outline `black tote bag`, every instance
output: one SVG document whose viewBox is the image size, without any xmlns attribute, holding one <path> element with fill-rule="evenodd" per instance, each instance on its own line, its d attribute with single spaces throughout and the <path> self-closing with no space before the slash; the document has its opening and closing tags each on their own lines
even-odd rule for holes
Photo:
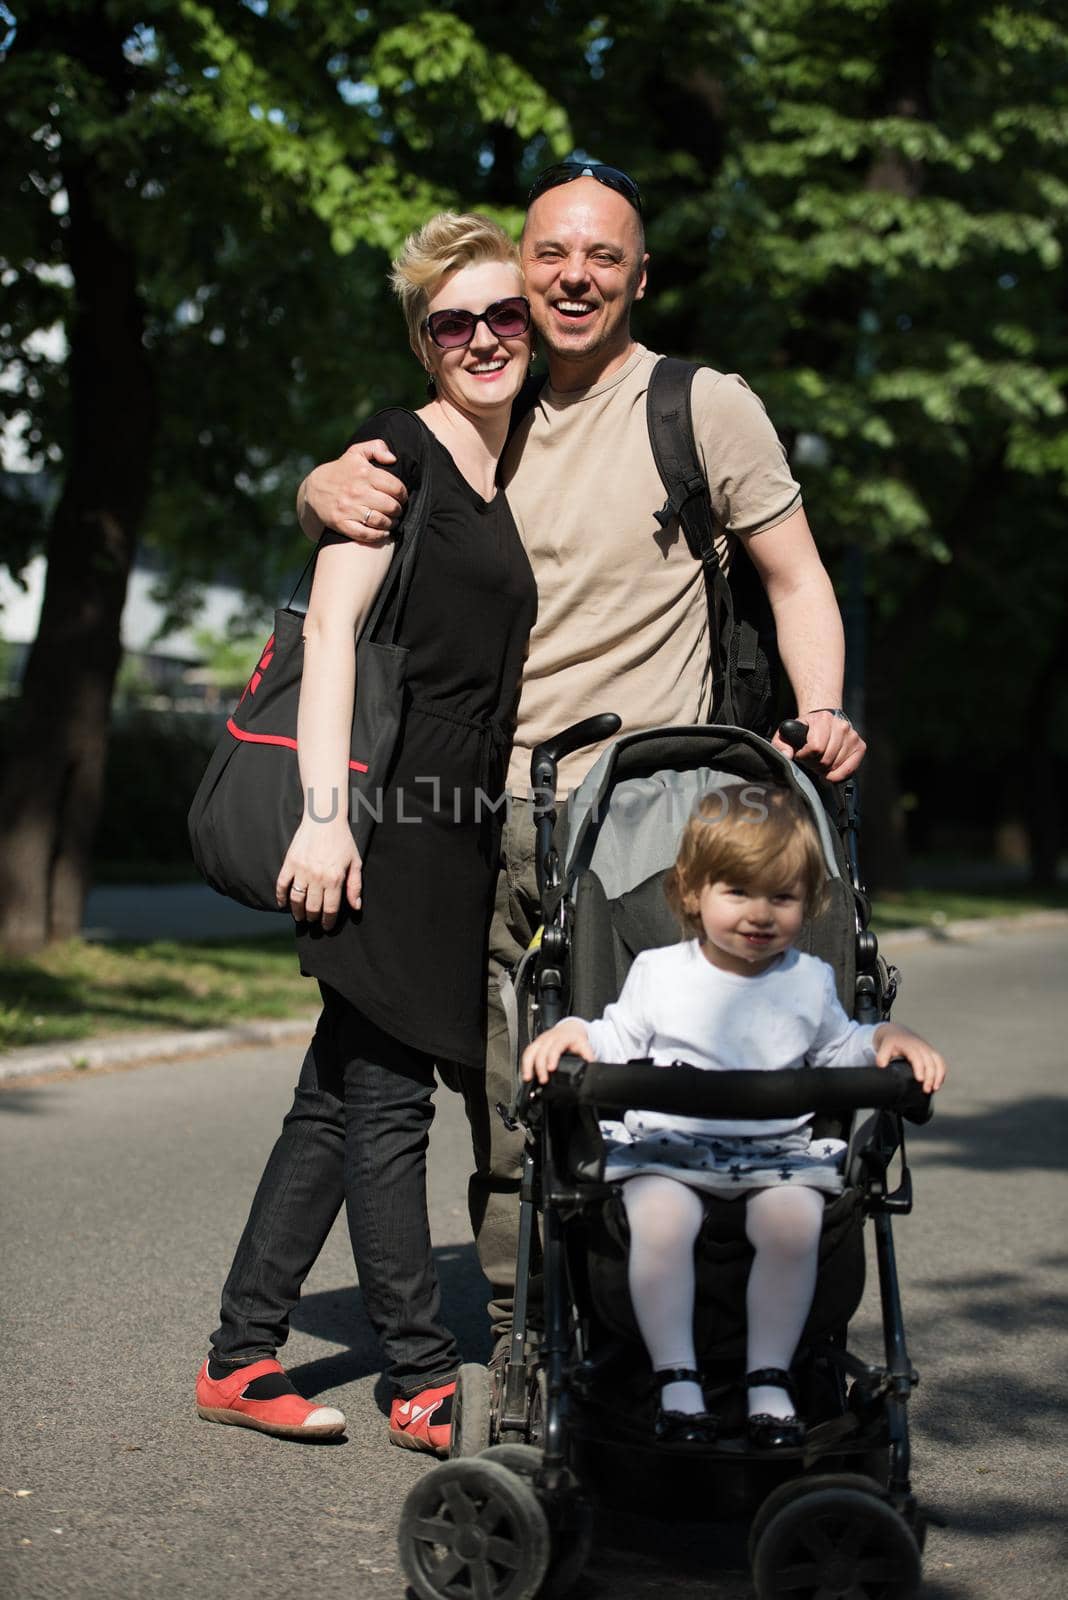
<svg viewBox="0 0 1068 1600">
<path fill-rule="evenodd" d="M 274 889 L 284 857 L 303 816 L 303 795 L 297 755 L 297 718 L 303 663 L 303 613 L 292 609 L 292 603 L 276 612 L 274 631 L 210 759 L 189 811 L 188 828 L 195 865 L 213 889 L 253 909 L 278 911 Z M 381 814 L 381 795 L 401 728 L 408 650 L 395 642 L 428 513 L 430 486 L 430 454 L 422 440 L 419 482 L 397 534 L 399 545 L 356 646 L 356 690 L 349 767 L 351 829 L 362 858 L 366 859 L 376 814 Z"/>
</svg>

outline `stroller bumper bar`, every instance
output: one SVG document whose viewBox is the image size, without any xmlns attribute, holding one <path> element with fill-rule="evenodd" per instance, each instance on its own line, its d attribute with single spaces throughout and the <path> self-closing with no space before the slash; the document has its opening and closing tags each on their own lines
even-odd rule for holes
<svg viewBox="0 0 1068 1600">
<path fill-rule="evenodd" d="M 523 1084 L 516 1107 L 520 1120 L 527 1120 L 540 1098 L 551 1109 L 585 1106 L 605 1110 L 641 1109 L 695 1117 L 776 1118 L 850 1109 L 895 1110 L 915 1124 L 927 1123 L 932 1114 L 931 1097 L 922 1090 L 907 1061 L 898 1059 L 885 1068 L 812 1068 L 780 1070 L 709 1071 L 682 1064 L 663 1069 L 646 1060 L 615 1064 L 585 1061 L 566 1054 L 546 1085 Z"/>
</svg>

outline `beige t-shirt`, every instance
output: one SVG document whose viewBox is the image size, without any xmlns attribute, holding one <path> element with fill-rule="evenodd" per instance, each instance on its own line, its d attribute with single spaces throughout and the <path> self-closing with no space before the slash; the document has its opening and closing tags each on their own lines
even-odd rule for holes
<svg viewBox="0 0 1068 1600">
<path fill-rule="evenodd" d="M 513 794 L 529 794 L 530 751 L 541 741 L 581 718 L 610 710 L 622 716 L 623 731 L 707 721 L 711 706 L 707 602 L 700 564 L 692 557 L 677 519 L 664 531 L 654 517 L 667 498 L 649 446 L 645 393 L 657 356 L 639 345 L 622 368 L 587 390 L 559 394 L 546 384 L 504 458 L 503 481 L 538 587 L 538 611 L 523 676 L 508 787 Z M 740 377 L 705 368 L 697 373 L 692 392 L 694 431 L 725 553 L 726 533 L 748 536 L 782 521 L 800 505 L 800 490 L 762 404 Z M 561 796 L 580 783 L 604 746 L 586 748 L 561 762 L 558 783 Z"/>
</svg>

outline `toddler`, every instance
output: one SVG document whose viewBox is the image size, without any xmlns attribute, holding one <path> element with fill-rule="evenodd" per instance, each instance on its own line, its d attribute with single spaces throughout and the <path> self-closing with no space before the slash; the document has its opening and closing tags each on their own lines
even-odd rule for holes
<svg viewBox="0 0 1068 1600">
<path fill-rule="evenodd" d="M 821 909 L 826 870 L 816 827 L 798 799 L 784 789 L 741 784 L 705 795 L 687 825 L 665 887 L 669 902 L 692 937 L 677 945 L 644 951 L 635 959 L 619 997 L 598 1022 L 571 1017 L 539 1036 L 523 1053 L 522 1076 L 545 1083 L 564 1053 L 611 1062 L 650 1056 L 661 1067 L 680 1060 L 708 1070 L 880 1065 L 904 1056 L 927 1093 L 939 1089 L 946 1072 L 942 1057 L 923 1039 L 898 1024 L 861 1025 L 849 1019 L 838 1000 L 831 966 L 793 948 L 805 921 Z M 797 1447 L 805 1439 L 788 1372 L 814 1296 L 824 1195 L 842 1190 L 843 1141 L 812 1138 L 811 1115 L 770 1120 L 712 1120 L 640 1111 L 601 1125 L 607 1148 L 605 1177 L 621 1181 L 631 1238 L 628 1272 L 632 1304 L 659 1386 L 656 1434 L 671 1442 L 705 1442 L 715 1435 L 715 1420 L 706 1412 L 694 1346 L 695 1244 L 708 1194 L 746 1197 L 746 1232 L 754 1252 L 746 1296 L 748 1439 L 758 1449 Z"/>
</svg>

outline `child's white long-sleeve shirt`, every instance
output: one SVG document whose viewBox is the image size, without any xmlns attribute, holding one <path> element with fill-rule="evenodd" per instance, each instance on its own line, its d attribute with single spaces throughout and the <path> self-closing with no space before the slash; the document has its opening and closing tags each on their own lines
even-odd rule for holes
<svg viewBox="0 0 1068 1600">
<path fill-rule="evenodd" d="M 707 1070 L 858 1066 L 874 1064 L 874 1026 L 851 1021 L 838 1001 L 832 968 L 821 959 L 790 949 L 766 971 L 750 976 L 736 976 L 711 965 L 695 940 L 642 952 L 633 963 L 617 1002 L 608 1006 L 601 1020 L 585 1023 L 596 1059 L 612 1062 L 650 1056 L 658 1066 L 682 1062 Z M 711 1136 L 774 1136 L 807 1125 L 810 1115 L 786 1119 L 712 1120 L 641 1111 L 642 1135 L 670 1129 Z"/>
</svg>

